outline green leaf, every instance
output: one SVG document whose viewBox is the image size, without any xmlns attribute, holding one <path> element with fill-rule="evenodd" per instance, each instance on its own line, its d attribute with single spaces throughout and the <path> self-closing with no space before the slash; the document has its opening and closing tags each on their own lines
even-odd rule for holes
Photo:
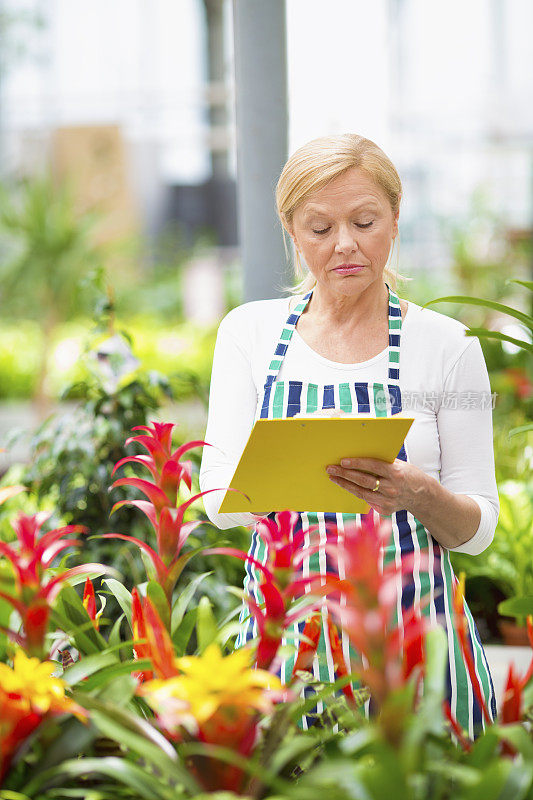
<svg viewBox="0 0 533 800">
<path fill-rule="evenodd" d="M 53 614 L 66 634 L 72 637 L 77 649 L 84 654 L 88 654 L 105 650 L 107 646 L 107 642 L 95 629 L 92 621 L 83 605 L 82 601 L 75 590 L 70 585 L 64 585 L 57 599 Z"/>
<path fill-rule="evenodd" d="M 198 654 L 202 654 L 209 645 L 217 639 L 218 631 L 216 620 L 213 613 L 211 603 L 207 597 L 203 596 L 198 604 L 196 625 L 198 645 Z"/>
<path fill-rule="evenodd" d="M 108 578 L 103 581 L 108 587 L 122 609 L 131 627 L 132 601 L 132 595 L 124 586 L 120 581 Z"/>
<path fill-rule="evenodd" d="M 56 784 L 61 780 L 68 779 L 74 780 L 86 778 L 91 775 L 98 775 L 105 776 L 132 788 L 135 792 L 135 800 L 171 800 L 173 794 L 168 786 L 161 785 L 153 775 L 148 775 L 144 769 L 121 758 L 114 757 L 86 758 L 69 760 L 35 777 L 22 788 L 31 798 L 38 790 Z"/>
<path fill-rule="evenodd" d="M 180 746 L 180 753 L 187 761 L 187 757 L 191 755 L 197 755 L 208 757 L 241 767 L 246 773 L 259 778 L 265 784 L 281 790 L 286 797 L 284 790 L 288 788 L 287 784 L 252 758 L 247 758 L 243 756 L 235 750 L 227 747 L 199 742 L 194 741 L 192 742 L 183 742 Z"/>
<path fill-rule="evenodd" d="M 110 633 L 108 641 L 110 646 L 117 646 L 121 645 L 121 635 L 120 631 L 122 622 L 125 618 L 125 614 L 123 612 L 114 623 Z"/>
<path fill-rule="evenodd" d="M 527 327 L 533 330 L 533 320 L 531 316 L 517 310 L 507 305 L 488 300 L 460 295 L 452 295 L 438 298 L 427 302 L 423 307 L 424 308 L 435 303 L 442 302 L 448 302 L 474 305 L 489 308 L 498 312 L 506 314 L 517 319 Z"/>
<path fill-rule="evenodd" d="M 105 683 L 98 687 L 97 693 L 99 698 L 103 701 L 109 701 L 119 708 L 128 706 L 135 694 L 139 682 L 130 674 L 125 674 L 112 677 Z"/>
<path fill-rule="evenodd" d="M 531 798 L 531 794 L 533 774 L 533 767 L 530 763 L 514 764 L 514 769 L 510 772 L 504 787 L 499 795 L 498 800 L 522 800 L 525 798 Z"/>
<path fill-rule="evenodd" d="M 424 682 L 424 688 L 423 703 L 429 703 L 435 708 L 440 709 L 445 695 L 445 681 L 446 669 L 448 661 L 448 643 L 446 634 L 443 628 L 439 626 L 429 630 L 426 635 L 425 639 L 426 659 L 426 666 Z"/>
<path fill-rule="evenodd" d="M 172 639 L 177 656 L 181 656 L 185 654 L 187 645 L 189 641 L 195 626 L 197 618 L 197 608 L 191 608 L 186 614 L 181 623 L 172 636 Z"/>
<path fill-rule="evenodd" d="M 155 581 L 149 581 L 147 587 L 146 594 L 155 607 L 163 623 L 167 630 L 170 630 L 170 611 L 168 601 L 161 584 Z"/>
<path fill-rule="evenodd" d="M 68 667 L 64 672 L 62 677 L 69 685 L 73 685 L 93 674 L 99 670 L 113 663 L 119 663 L 118 652 L 123 649 L 127 651 L 132 648 L 134 643 L 132 639 L 112 645 L 108 645 L 105 651 L 89 655 L 84 657 Z"/>
<path fill-rule="evenodd" d="M 171 634 L 173 634 L 176 629 L 180 624 L 187 608 L 194 595 L 196 590 L 201 582 L 208 576 L 212 574 L 212 570 L 196 576 L 179 595 L 172 608 L 171 619 Z"/>
<path fill-rule="evenodd" d="M 513 436 L 517 435 L 533 430 L 533 423 L 530 423 L 525 425 L 514 428 L 509 431 L 508 436 L 509 438 Z"/>
<path fill-rule="evenodd" d="M 86 679 L 83 687 L 87 692 L 107 685 L 116 678 L 123 675 L 130 675 L 134 672 L 138 672 L 151 669 L 153 665 L 149 659 L 132 659 L 130 660 L 106 666 Z"/>
<path fill-rule="evenodd" d="M 508 741 L 521 753 L 526 763 L 533 764 L 533 743 L 530 732 L 525 729 L 523 725 L 519 724 L 500 726 L 498 725 L 494 726 L 495 735 L 502 741 Z"/>
<path fill-rule="evenodd" d="M 68 585 L 73 586 L 84 584 L 88 576 L 92 581 L 101 576 L 105 574 L 113 573 L 118 575 L 119 574 L 116 570 L 111 567 L 105 567 L 105 569 L 92 571 L 78 575 L 75 575 L 68 579 Z"/>
<path fill-rule="evenodd" d="M 32 769 L 31 775 L 34 776 L 82 753 L 86 752 L 91 743 L 97 735 L 95 728 L 88 724 L 83 723 L 72 716 L 61 721 L 60 728 L 60 735 L 52 741 L 48 742 L 45 750 L 40 758 L 36 767 Z"/>
<path fill-rule="evenodd" d="M 533 352 L 533 343 L 524 340 L 520 340 L 503 333 L 497 331 L 493 331 L 483 328 L 471 328 L 466 331 L 466 336 L 476 336 L 482 338 L 486 338 L 495 339 L 508 342 L 525 350 Z"/>
<path fill-rule="evenodd" d="M 197 790 L 197 784 L 188 771 L 182 764 L 172 744 L 148 721 L 141 718 L 125 709 L 119 708 L 112 702 L 103 702 L 97 698 L 86 696 L 80 692 L 74 694 L 75 700 L 88 709 L 95 724 L 104 735 L 126 746 L 142 756 L 149 761 L 170 778 L 181 781 L 191 790 Z"/>
<path fill-rule="evenodd" d="M 480 780 L 475 785 L 463 788 L 462 800 L 504 800 L 501 793 L 514 767 L 513 763 L 509 760 L 499 760 L 487 765 L 481 774 Z"/>
<path fill-rule="evenodd" d="M 328 698 L 333 697 L 337 691 L 349 683 L 357 679 L 356 674 L 351 674 L 338 679 L 333 683 L 324 685 L 320 683 L 313 689 L 314 693 L 310 696 L 303 698 L 299 698 L 291 704 L 290 714 L 293 721 L 297 722 L 301 716 L 308 714 L 320 700 L 327 702 Z M 367 689 L 354 689 L 354 694 L 358 706 L 363 706 L 369 696 Z M 308 685 L 313 685 L 315 679 L 311 679 Z"/>
<path fill-rule="evenodd" d="M 498 606 L 498 612 L 505 616 L 524 617 L 533 614 L 533 598 L 532 594 L 527 596 L 519 597 L 515 597 L 502 601 Z"/>
<path fill-rule="evenodd" d="M 118 659 L 116 653 L 105 651 L 86 656 L 67 667 L 63 674 L 62 678 L 68 685 L 73 686 L 112 664 L 116 664 Z"/>
<path fill-rule="evenodd" d="M 526 281 L 515 279 L 508 279 L 507 283 L 512 283 L 523 286 L 531 291 L 533 291 L 533 282 L 531 281 Z"/>
<path fill-rule="evenodd" d="M 426 655 L 426 670 L 424 682 L 424 691 L 419 703 L 415 714 L 410 714 L 407 719 L 404 746 L 404 759 L 406 765 L 414 772 L 423 753 L 424 742 L 429 735 L 440 736 L 444 731 L 444 721 L 442 711 L 442 705 L 445 695 L 445 687 L 446 671 L 448 660 L 448 646 L 447 637 L 444 629 L 439 626 L 429 630 L 426 635 L 425 643 Z"/>
<path fill-rule="evenodd" d="M 207 548 L 203 545 L 181 555 L 170 569 L 169 571 L 168 580 L 171 586 L 175 586 L 185 567 L 192 558 Z"/>
<path fill-rule="evenodd" d="M 174 747 L 154 725 L 126 709 L 117 706 L 112 702 L 107 702 L 80 691 L 73 694 L 77 702 L 87 708 L 91 715 L 91 719 L 99 719 L 104 726 L 114 726 L 113 733 L 111 727 L 99 728 L 103 733 L 119 743 L 124 743 L 122 737 L 125 732 L 132 735 L 131 743 L 127 745 L 151 760 L 160 761 L 162 766 L 168 767 L 169 760 L 175 764 L 179 762 L 178 756 Z M 148 753 L 144 748 L 149 747 Z"/>
<path fill-rule="evenodd" d="M 496 726 L 492 725 L 483 734 L 476 739 L 471 751 L 468 756 L 468 766 L 482 770 L 496 758 L 499 750 L 499 739 L 496 733 Z"/>
<path fill-rule="evenodd" d="M 393 750 L 388 747 L 381 745 L 376 754 L 376 763 L 359 762 L 354 770 L 355 776 L 360 777 L 363 784 L 369 791 L 372 798 L 394 798 L 394 800 L 411 800 L 412 796 L 407 784 L 405 773 L 401 759 Z"/>
<path fill-rule="evenodd" d="M 269 767 L 274 773 L 279 774 L 289 763 L 293 762 L 297 763 L 300 758 L 308 752 L 316 748 L 316 742 L 314 738 L 303 736 L 296 736 L 287 742 L 282 742 L 277 748 L 270 762 Z"/>
</svg>

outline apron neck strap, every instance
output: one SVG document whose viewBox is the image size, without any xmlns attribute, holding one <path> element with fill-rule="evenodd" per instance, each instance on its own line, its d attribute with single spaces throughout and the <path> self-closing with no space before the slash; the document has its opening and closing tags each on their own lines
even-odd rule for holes
<svg viewBox="0 0 533 800">
<path fill-rule="evenodd" d="M 313 292 L 311 289 L 298 303 L 294 309 L 289 315 L 284 325 L 268 370 L 265 382 L 265 389 L 270 386 L 276 381 L 297 323 L 301 315 L 307 306 Z M 400 303 L 397 294 L 386 284 L 389 294 L 389 305 L 388 309 L 389 321 L 388 376 L 389 380 L 399 381 L 399 361 L 401 326 L 402 324 Z"/>
</svg>

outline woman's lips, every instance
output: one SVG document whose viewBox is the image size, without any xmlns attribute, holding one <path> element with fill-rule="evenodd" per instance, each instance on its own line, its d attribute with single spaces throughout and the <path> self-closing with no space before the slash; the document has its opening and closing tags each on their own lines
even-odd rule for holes
<svg viewBox="0 0 533 800">
<path fill-rule="evenodd" d="M 348 264 L 344 264 L 332 270 L 339 274 L 345 275 L 352 274 L 356 274 L 364 269 L 364 265 Z"/>
</svg>

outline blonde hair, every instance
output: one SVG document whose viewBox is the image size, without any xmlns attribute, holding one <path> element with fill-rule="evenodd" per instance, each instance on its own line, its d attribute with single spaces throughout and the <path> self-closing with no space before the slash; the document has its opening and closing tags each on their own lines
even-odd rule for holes
<svg viewBox="0 0 533 800">
<path fill-rule="evenodd" d="M 349 169 L 356 168 L 365 171 L 386 194 L 394 216 L 398 213 L 402 191 L 401 181 L 397 171 L 392 162 L 384 152 L 372 141 L 356 134 L 343 134 L 317 138 L 300 147 L 287 161 L 281 173 L 276 190 L 276 202 L 278 214 L 284 229 L 290 234 L 294 212 L 306 198 Z M 314 276 L 302 267 L 299 258 L 296 258 L 295 273 L 300 282 L 292 291 L 303 292 L 309 291 L 315 284 Z M 398 280 L 403 278 L 398 272 L 397 268 L 393 271 L 388 263 L 384 270 L 383 279 L 396 290 Z"/>
</svg>

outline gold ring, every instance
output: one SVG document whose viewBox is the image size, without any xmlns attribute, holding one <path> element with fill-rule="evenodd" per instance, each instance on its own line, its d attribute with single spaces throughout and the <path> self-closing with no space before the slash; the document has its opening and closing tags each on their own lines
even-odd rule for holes
<svg viewBox="0 0 533 800">
<path fill-rule="evenodd" d="M 380 482 L 379 478 L 376 478 L 376 485 L 372 491 L 372 492 L 376 492 L 379 490 Z"/>
</svg>

